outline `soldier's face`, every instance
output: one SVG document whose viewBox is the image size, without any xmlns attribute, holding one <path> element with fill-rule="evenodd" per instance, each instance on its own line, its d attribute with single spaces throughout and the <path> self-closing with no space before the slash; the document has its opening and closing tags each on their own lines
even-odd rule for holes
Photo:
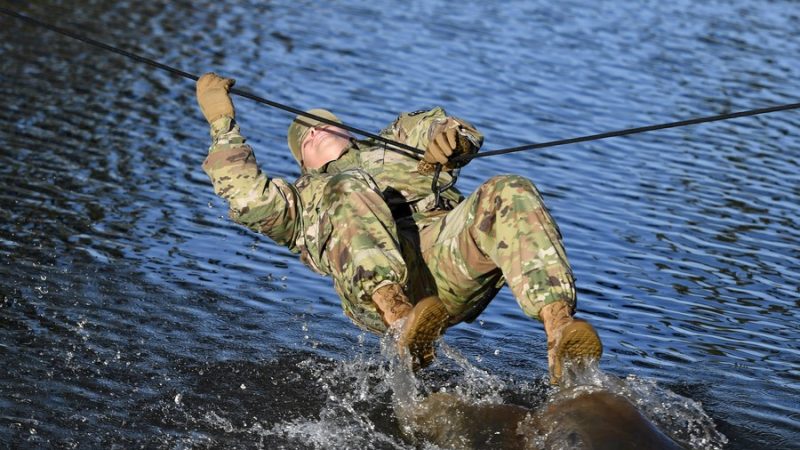
<svg viewBox="0 0 800 450">
<path fill-rule="evenodd" d="M 301 146 L 303 165 L 307 168 L 315 169 L 320 167 L 329 162 L 338 158 L 349 144 L 351 136 L 343 129 L 330 125 L 323 125 L 309 130 L 305 137 Z"/>
</svg>

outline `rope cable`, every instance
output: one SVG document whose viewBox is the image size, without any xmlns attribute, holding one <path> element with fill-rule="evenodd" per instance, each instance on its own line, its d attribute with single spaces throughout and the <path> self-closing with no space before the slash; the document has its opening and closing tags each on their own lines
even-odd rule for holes
<svg viewBox="0 0 800 450">
<path fill-rule="evenodd" d="M 451 159 L 456 163 L 464 163 L 473 159 L 545 148 L 636 134 L 659 130 L 758 115 L 787 110 L 800 109 L 800 103 L 791 103 L 716 115 L 700 117 L 666 123 L 643 126 L 544 142 L 461 155 Z M 91 45 L 123 56 L 182 77 L 197 81 L 199 77 L 195 75 L 128 51 L 104 43 L 2 7 L 0 7 L 0 13 L 7 15 Z M 391 150 L 405 150 L 416 156 L 424 154 L 424 150 L 391 140 L 346 124 L 334 122 L 326 118 L 317 116 L 296 108 L 273 101 L 233 87 L 230 93 L 289 112 L 335 126 L 389 145 Z"/>
<path fill-rule="evenodd" d="M 0 7 L 0 13 L 19 19 L 30 24 L 36 25 L 65 36 L 88 44 L 123 56 L 182 77 L 195 81 L 199 79 L 197 75 L 172 67 L 154 60 L 107 44 L 85 36 L 80 35 L 65 29 L 36 19 L 5 8 Z M 425 151 L 381 136 L 361 129 L 312 114 L 296 108 L 273 101 L 236 88 L 231 88 L 229 92 L 294 114 L 304 116 L 327 124 L 336 126 L 352 132 L 410 152 L 415 155 L 423 155 Z"/>
<path fill-rule="evenodd" d="M 629 135 L 659 130 L 711 122 L 751 116 L 795 109 L 800 109 L 800 103 L 792 103 L 742 111 L 689 119 L 666 123 L 625 129 L 571 138 L 524 145 L 516 147 L 487 151 L 475 154 L 465 154 L 453 158 L 453 162 L 462 162 L 478 158 L 538 149 L 576 143 Z"/>
</svg>

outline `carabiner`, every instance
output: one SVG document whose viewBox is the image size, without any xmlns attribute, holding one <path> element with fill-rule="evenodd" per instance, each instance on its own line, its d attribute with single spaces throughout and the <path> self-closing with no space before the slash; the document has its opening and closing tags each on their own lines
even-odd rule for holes
<svg viewBox="0 0 800 450">
<path fill-rule="evenodd" d="M 443 168 L 442 164 L 436 164 L 436 168 L 433 177 L 431 188 L 435 196 L 435 205 L 437 209 L 444 209 L 445 207 L 441 194 L 455 185 L 460 173 L 460 168 L 454 169 L 451 173 L 451 181 L 442 186 L 438 185 L 440 175 Z"/>
</svg>

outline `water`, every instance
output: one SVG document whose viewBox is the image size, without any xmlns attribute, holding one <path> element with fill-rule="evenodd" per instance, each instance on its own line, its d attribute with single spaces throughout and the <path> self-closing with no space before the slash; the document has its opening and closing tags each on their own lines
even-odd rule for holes
<svg viewBox="0 0 800 450">
<path fill-rule="evenodd" d="M 190 82 L 1 16 L 0 199 L 0 443 L 13 448 L 331 448 L 413 448 L 394 415 L 393 396 L 377 337 L 361 334 L 342 314 L 328 280 L 309 273 L 289 252 L 232 224 L 200 168 L 209 139 Z M 328 107 L 354 126 L 377 131 L 401 111 L 440 104 L 484 130 L 489 149 L 795 101 L 800 91 L 800 12 L 794 2 L 587 2 L 547 2 L 348 2 L 336 5 L 313 2 L 7 2 L 0 4 L 197 73 L 214 70 L 237 79 L 238 87 L 299 108 Z M 579 285 L 580 315 L 595 323 L 607 349 L 600 367 L 634 387 L 654 386 L 642 395 L 648 405 L 679 397 L 697 408 L 682 409 L 669 401 L 655 419 L 711 420 L 731 449 L 797 448 L 800 437 L 798 314 L 800 303 L 800 115 L 784 113 L 475 161 L 463 171 L 459 186 L 467 193 L 492 174 L 517 173 L 534 179 L 560 225 Z M 445 356 L 419 380 L 424 389 L 459 388 L 471 398 L 537 407 L 547 398 L 545 344 L 541 327 L 523 316 L 505 289 L 476 322 L 452 328 L 443 341 L 467 362 Z M 265 171 L 292 180 L 299 173 L 284 143 L 288 114 L 238 98 L 237 115 Z M 689 427 L 678 420 L 664 424 L 672 434 L 685 434 Z"/>
</svg>

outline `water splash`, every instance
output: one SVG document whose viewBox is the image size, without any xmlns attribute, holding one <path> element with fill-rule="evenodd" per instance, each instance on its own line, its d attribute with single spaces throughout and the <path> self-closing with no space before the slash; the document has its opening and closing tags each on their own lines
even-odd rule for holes
<svg viewBox="0 0 800 450">
<path fill-rule="evenodd" d="M 276 441 L 300 448 L 328 449 L 333 448 L 392 448 L 396 449 L 437 448 L 434 442 L 446 448 L 483 448 L 480 444 L 490 443 L 492 448 L 520 448 L 519 441 L 538 449 L 557 440 L 522 419 L 533 416 L 555 402 L 595 392 L 617 394 L 627 399 L 649 420 L 668 435 L 688 448 L 721 449 L 727 441 L 698 403 L 658 386 L 655 382 L 631 376 L 622 379 L 604 372 L 595 366 L 577 368 L 570 365 L 565 366 L 563 386 L 559 389 L 548 385 L 543 376 L 533 381 L 508 378 L 490 373 L 474 365 L 457 350 L 443 343 L 438 344 L 438 358 L 430 368 L 414 374 L 409 359 L 397 351 L 395 335 L 390 333 L 382 338 L 380 355 L 369 343 L 359 339 L 360 352 L 351 360 L 322 360 L 315 355 L 292 363 L 305 380 L 295 382 L 323 393 L 319 406 L 301 416 L 273 422 L 264 417 L 251 417 L 247 423 L 222 411 L 205 410 L 203 415 L 191 414 L 211 429 L 227 434 L 247 436 L 249 440 L 267 444 Z M 436 420 L 435 428 L 441 440 L 430 438 L 424 429 L 426 420 Z M 482 428 L 471 442 L 462 438 L 460 430 Z M 184 399 L 175 396 L 169 402 L 183 409 Z M 245 380 L 248 390 L 258 388 L 259 380 Z M 524 442 L 519 429 L 528 427 Z"/>
<path fill-rule="evenodd" d="M 625 380 L 619 393 L 634 403 L 641 411 L 648 418 L 658 424 L 660 428 L 668 432 L 676 440 L 686 444 L 691 448 L 699 448 L 713 450 L 721 450 L 728 442 L 727 437 L 717 431 L 713 421 L 705 412 L 700 403 L 658 386 L 654 381 L 637 378 L 633 375 L 629 375 Z"/>
<path fill-rule="evenodd" d="M 268 432 L 315 449 L 348 448 L 397 448 L 402 449 L 409 448 L 404 441 L 388 431 L 397 427 L 389 405 L 394 391 L 398 394 L 393 397 L 398 401 L 416 396 L 416 380 L 404 364 L 410 367 L 410 361 L 403 360 L 395 351 L 393 358 L 375 358 L 365 350 L 352 360 L 336 362 L 333 367 L 321 366 L 312 358 L 297 365 L 313 373 L 315 383 L 323 388 L 327 398 L 318 418 L 303 418 L 277 424 Z M 394 338 L 386 336 L 384 340 Z"/>
</svg>

